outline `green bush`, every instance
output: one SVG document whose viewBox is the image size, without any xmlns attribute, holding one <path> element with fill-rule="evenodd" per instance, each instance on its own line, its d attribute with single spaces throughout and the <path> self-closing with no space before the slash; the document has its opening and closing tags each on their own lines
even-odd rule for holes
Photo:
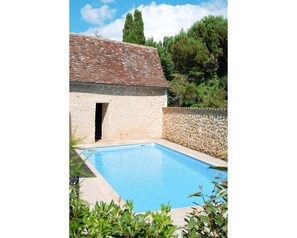
<svg viewBox="0 0 297 238">
<path fill-rule="evenodd" d="M 194 193 L 189 196 L 194 196 L 203 197 L 204 205 L 202 206 L 202 210 L 194 208 L 191 213 L 187 215 L 187 218 L 185 218 L 186 224 L 182 232 L 182 237 L 185 238 L 204 237 L 202 238 L 218 237 L 223 238 L 228 237 L 228 189 L 227 180 L 222 182 L 214 182 L 215 187 L 214 188 L 213 194 L 209 197 L 203 194 L 202 188 L 200 185 L 200 192 Z M 222 167 L 218 169 L 223 169 Z M 210 199 L 205 199 L 208 197 Z"/>
<path fill-rule="evenodd" d="M 133 204 L 131 201 L 127 201 L 123 209 L 113 201 L 109 204 L 102 202 L 96 203 L 93 209 L 90 209 L 86 202 L 80 199 L 75 189 L 70 189 L 69 203 L 70 205 L 70 229 L 70 237 L 76 238 L 79 237 L 97 238 L 110 237 L 157 237 L 163 238 L 177 237 L 174 233 L 176 230 L 176 226 L 172 225 L 172 219 L 168 214 L 171 209 L 166 206 L 162 206 L 161 212 L 150 212 L 150 211 L 140 214 L 133 213 Z"/>
<path fill-rule="evenodd" d="M 83 139 L 81 138 L 76 138 L 78 137 L 74 136 L 74 133 L 72 134 L 71 135 L 69 139 L 69 149 L 71 149 L 77 145 L 81 143 L 82 143 Z"/>
</svg>

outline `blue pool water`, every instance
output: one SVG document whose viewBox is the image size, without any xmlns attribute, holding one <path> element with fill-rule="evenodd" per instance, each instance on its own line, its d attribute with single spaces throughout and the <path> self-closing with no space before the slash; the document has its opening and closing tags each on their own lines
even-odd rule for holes
<svg viewBox="0 0 297 238">
<path fill-rule="evenodd" d="M 104 147 L 87 149 L 83 150 L 83 154 L 124 200 L 133 200 L 134 208 L 134 212 L 143 212 L 149 210 L 160 210 L 160 204 L 167 205 L 169 201 L 172 208 L 177 208 L 189 206 L 193 206 L 195 202 L 199 204 L 203 204 L 202 198 L 196 197 L 187 197 L 191 194 L 199 191 L 199 185 L 203 186 L 203 192 L 210 195 L 214 187 L 212 182 L 218 180 L 213 177 L 218 175 L 223 179 L 227 178 L 227 173 L 225 172 L 208 169 L 210 165 L 155 143 L 147 143 L 149 144 Z"/>
</svg>

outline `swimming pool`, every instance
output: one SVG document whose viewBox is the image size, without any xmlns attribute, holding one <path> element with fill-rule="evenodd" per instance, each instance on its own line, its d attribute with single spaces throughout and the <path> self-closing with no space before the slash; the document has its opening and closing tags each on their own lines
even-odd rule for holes
<svg viewBox="0 0 297 238">
<path fill-rule="evenodd" d="M 174 208 L 193 206 L 195 202 L 199 204 L 203 203 L 202 199 L 197 197 L 188 197 L 189 194 L 199 191 L 199 185 L 203 186 L 203 192 L 210 195 L 214 187 L 212 182 L 216 180 L 214 177 L 219 175 L 223 179 L 227 178 L 226 172 L 207 169 L 210 165 L 195 159 L 191 157 L 155 143 L 140 144 L 91 148 L 82 150 L 82 153 L 95 168 L 124 200 L 133 200 L 134 208 L 134 212 L 143 212 L 149 210 L 160 210 L 160 204 L 169 204 Z"/>
</svg>

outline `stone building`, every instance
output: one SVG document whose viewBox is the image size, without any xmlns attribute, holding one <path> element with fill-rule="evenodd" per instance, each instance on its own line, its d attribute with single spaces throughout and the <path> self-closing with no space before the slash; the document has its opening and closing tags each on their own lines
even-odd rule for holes
<svg viewBox="0 0 297 238">
<path fill-rule="evenodd" d="M 78 138 L 82 138 L 84 143 L 92 143 L 98 140 L 109 141 L 161 138 L 162 134 L 162 107 L 167 107 L 167 90 L 169 86 L 164 77 L 159 57 L 156 49 L 149 47 L 103 39 L 94 37 L 75 34 L 70 34 L 70 121 L 72 133 Z"/>
</svg>

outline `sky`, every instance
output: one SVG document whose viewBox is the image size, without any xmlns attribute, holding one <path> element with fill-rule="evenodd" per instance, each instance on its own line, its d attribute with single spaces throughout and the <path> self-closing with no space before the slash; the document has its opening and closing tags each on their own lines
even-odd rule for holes
<svg viewBox="0 0 297 238">
<path fill-rule="evenodd" d="M 121 41 L 122 39 L 122 31 L 124 24 L 126 15 L 128 12 L 133 13 L 135 9 L 141 10 L 144 23 L 144 33 L 146 38 L 153 37 L 155 41 L 159 41 L 163 39 L 164 36 L 171 36 L 177 34 L 182 28 L 185 30 L 189 28 L 193 23 L 208 15 L 221 15 L 227 18 L 227 0 L 160 0 L 150 1 L 144 0 L 142 1 L 136 0 L 70 0 L 70 32 L 87 35 L 93 35 L 98 34 L 104 38 Z"/>
</svg>

